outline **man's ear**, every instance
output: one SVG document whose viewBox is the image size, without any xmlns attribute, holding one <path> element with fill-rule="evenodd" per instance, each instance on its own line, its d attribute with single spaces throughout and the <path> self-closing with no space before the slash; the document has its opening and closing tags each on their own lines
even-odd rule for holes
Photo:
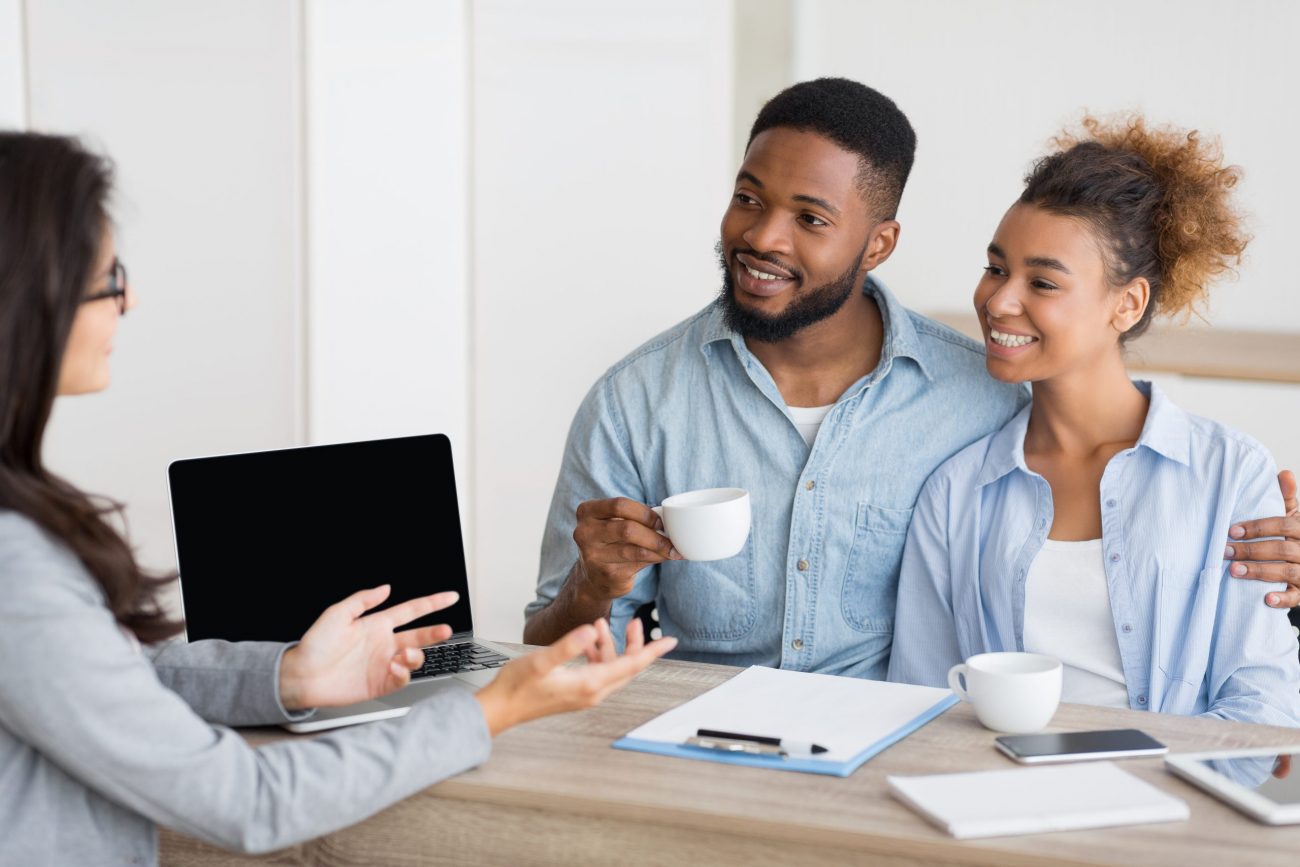
<svg viewBox="0 0 1300 867">
<path fill-rule="evenodd" d="M 869 272 L 885 262 L 892 254 L 897 244 L 901 226 L 896 220 L 886 220 L 874 226 L 869 236 L 866 252 L 863 261 L 862 269 Z"/>
<path fill-rule="evenodd" d="M 1140 321 L 1150 302 L 1150 286 L 1146 278 L 1138 277 L 1118 292 L 1111 322 L 1117 332 L 1126 333 Z"/>
</svg>

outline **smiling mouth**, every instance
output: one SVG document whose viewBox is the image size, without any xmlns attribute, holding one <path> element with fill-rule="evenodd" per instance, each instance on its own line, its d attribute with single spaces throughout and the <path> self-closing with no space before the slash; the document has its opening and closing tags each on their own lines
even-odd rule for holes
<svg viewBox="0 0 1300 867">
<path fill-rule="evenodd" d="M 1000 346 L 1007 348 L 1015 348 L 1037 342 L 1039 338 L 1025 335 L 1017 335 L 1001 332 L 990 326 L 990 340 Z"/>
</svg>

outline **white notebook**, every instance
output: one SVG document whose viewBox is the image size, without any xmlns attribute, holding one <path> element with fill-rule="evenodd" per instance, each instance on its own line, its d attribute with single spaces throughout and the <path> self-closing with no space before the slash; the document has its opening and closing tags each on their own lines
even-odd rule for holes
<svg viewBox="0 0 1300 867">
<path fill-rule="evenodd" d="M 1190 816 L 1187 804 L 1110 763 L 1097 763 L 910 777 L 888 777 L 888 782 L 894 795 L 956 838 L 988 837 L 1185 820 Z"/>
</svg>

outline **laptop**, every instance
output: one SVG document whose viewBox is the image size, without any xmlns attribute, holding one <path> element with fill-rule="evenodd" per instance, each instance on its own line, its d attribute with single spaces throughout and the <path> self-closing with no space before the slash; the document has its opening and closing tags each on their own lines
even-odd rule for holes
<svg viewBox="0 0 1300 867">
<path fill-rule="evenodd" d="M 325 608 L 361 589 L 391 583 L 392 593 L 379 610 L 431 592 L 454 590 L 461 595 L 456 605 L 410 623 L 404 629 L 446 622 L 454 632 L 448 642 L 425 649 L 425 663 L 406 688 L 383 698 L 341 708 L 320 709 L 308 720 L 284 725 L 292 731 L 306 732 L 403 715 L 414 702 L 444 687 L 450 677 L 478 686 L 488 683 L 513 652 L 475 637 L 450 443 L 445 435 L 433 434 L 380 440 L 178 460 L 169 466 L 169 485 L 187 640 L 298 641 Z"/>
</svg>

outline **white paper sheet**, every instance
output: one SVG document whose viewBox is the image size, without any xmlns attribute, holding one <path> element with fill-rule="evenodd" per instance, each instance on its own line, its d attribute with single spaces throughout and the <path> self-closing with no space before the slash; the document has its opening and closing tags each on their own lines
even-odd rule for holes
<svg viewBox="0 0 1300 867">
<path fill-rule="evenodd" d="M 814 759 L 837 763 L 849 761 L 871 745 L 900 730 L 951 696 L 950 690 L 753 666 L 716 688 L 665 713 L 627 734 L 627 738 L 680 744 L 703 728 L 816 743 L 828 749 Z"/>
</svg>

